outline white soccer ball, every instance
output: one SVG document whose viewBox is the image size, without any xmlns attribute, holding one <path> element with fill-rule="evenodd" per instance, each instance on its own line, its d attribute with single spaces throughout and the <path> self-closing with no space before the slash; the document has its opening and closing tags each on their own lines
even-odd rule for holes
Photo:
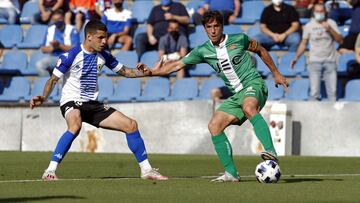
<svg viewBox="0 0 360 203">
<path fill-rule="evenodd" d="M 266 160 L 258 164 L 255 170 L 255 174 L 257 179 L 260 183 L 274 183 L 278 182 L 281 176 L 281 171 L 279 165 L 274 161 L 270 160 Z"/>
</svg>

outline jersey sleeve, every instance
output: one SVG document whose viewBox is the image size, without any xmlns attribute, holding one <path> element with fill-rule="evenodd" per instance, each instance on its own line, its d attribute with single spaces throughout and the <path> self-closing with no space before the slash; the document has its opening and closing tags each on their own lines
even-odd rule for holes
<svg viewBox="0 0 360 203">
<path fill-rule="evenodd" d="M 105 61 L 105 65 L 109 68 L 114 72 L 117 72 L 122 69 L 124 65 L 117 61 L 115 57 L 110 53 L 108 51 L 104 51 L 100 54 L 104 57 Z"/>
<path fill-rule="evenodd" d="M 59 56 L 56 66 L 53 71 L 53 74 L 58 77 L 61 78 L 70 68 L 72 64 L 72 60 L 70 56 L 69 58 L 69 52 L 67 52 Z"/>
<path fill-rule="evenodd" d="M 199 51 L 199 48 L 198 47 L 194 49 L 184 57 L 181 61 L 186 65 L 190 65 L 202 63 L 204 62 L 203 58 Z"/>
<path fill-rule="evenodd" d="M 240 39 L 240 43 L 242 43 L 241 45 L 243 46 L 245 50 L 248 50 L 250 44 L 250 40 L 252 40 L 245 34 L 241 34 L 242 37 Z"/>
</svg>

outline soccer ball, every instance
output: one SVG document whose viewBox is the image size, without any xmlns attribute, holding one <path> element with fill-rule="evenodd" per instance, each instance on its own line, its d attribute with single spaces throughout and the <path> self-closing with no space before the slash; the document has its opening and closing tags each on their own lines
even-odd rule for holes
<svg viewBox="0 0 360 203">
<path fill-rule="evenodd" d="M 274 161 L 270 160 L 266 160 L 258 164 L 255 170 L 255 174 L 257 179 L 260 183 L 275 183 L 279 181 L 281 175 L 281 171 L 279 165 Z"/>
</svg>

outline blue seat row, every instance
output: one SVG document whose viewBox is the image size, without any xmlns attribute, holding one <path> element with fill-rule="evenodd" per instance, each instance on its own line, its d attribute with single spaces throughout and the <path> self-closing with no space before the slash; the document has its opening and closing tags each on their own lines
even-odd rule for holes
<svg viewBox="0 0 360 203">
<path fill-rule="evenodd" d="M 7 40 L 2 40 L 2 42 L 5 48 L 11 48 L 16 47 L 21 49 L 38 48 L 43 44 L 45 39 L 47 30 L 47 26 L 43 25 L 32 25 L 27 31 L 23 38 L 23 31 L 20 25 L 7 25 L 0 29 L 0 39 L 5 39 Z"/>
</svg>

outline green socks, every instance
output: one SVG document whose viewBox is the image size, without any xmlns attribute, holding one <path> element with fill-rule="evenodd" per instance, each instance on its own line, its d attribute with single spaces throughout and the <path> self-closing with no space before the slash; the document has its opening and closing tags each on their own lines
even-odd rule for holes
<svg viewBox="0 0 360 203">
<path fill-rule="evenodd" d="M 267 152 L 271 152 L 275 155 L 277 155 L 274 147 L 273 144 L 269 128 L 266 122 L 260 113 L 258 113 L 252 117 L 250 121 L 254 128 L 255 133 L 257 137 L 260 141 L 264 148 Z"/>
<path fill-rule="evenodd" d="M 220 160 L 225 169 L 225 171 L 229 173 L 234 177 L 238 177 L 238 173 L 233 161 L 232 150 L 231 144 L 230 143 L 227 138 L 227 137 L 224 132 L 223 132 L 218 135 L 214 136 L 212 136 L 212 141 L 214 145 L 215 149 Z"/>
</svg>

